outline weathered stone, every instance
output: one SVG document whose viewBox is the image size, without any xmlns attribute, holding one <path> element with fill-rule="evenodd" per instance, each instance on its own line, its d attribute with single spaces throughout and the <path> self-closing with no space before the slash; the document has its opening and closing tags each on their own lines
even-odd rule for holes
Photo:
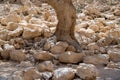
<svg viewBox="0 0 120 80">
<path fill-rule="evenodd" d="M 92 64 L 97 65 L 103 65 L 108 63 L 109 61 L 109 56 L 106 54 L 98 54 L 96 55 L 90 56 L 86 56 L 83 61 L 84 61 L 84 63 Z"/>
<path fill-rule="evenodd" d="M 81 79 L 94 80 L 95 80 L 99 73 L 98 70 L 94 65 L 90 64 L 80 63 L 78 67 L 77 68 L 77 74 Z"/>
<path fill-rule="evenodd" d="M 10 54 L 10 59 L 13 60 L 20 62 L 26 60 L 26 56 L 23 50 L 13 50 Z"/>
<path fill-rule="evenodd" d="M 9 80 L 23 80 L 23 78 L 22 71 L 16 71 L 16 73 L 15 71 L 11 77 L 12 79 Z"/>
<path fill-rule="evenodd" d="M 19 27 L 13 31 L 11 31 L 8 33 L 8 37 L 17 37 L 21 35 L 23 31 L 23 28 L 21 27 Z"/>
<path fill-rule="evenodd" d="M 107 67 L 110 68 L 115 68 L 120 69 L 120 62 L 115 63 L 111 61 L 111 62 L 108 63 Z"/>
<path fill-rule="evenodd" d="M 5 30 L 0 30 L 0 39 L 5 40 L 7 40 L 7 38 L 9 31 L 4 29 Z"/>
<path fill-rule="evenodd" d="M 8 43 L 8 42 L 1 39 L 0 40 L 0 45 L 3 45 Z"/>
<path fill-rule="evenodd" d="M 74 76 L 75 78 L 75 73 L 73 69 L 71 68 L 60 68 L 56 70 L 55 70 L 53 74 L 53 80 L 73 80 Z"/>
<path fill-rule="evenodd" d="M 107 52 L 109 56 L 111 61 L 118 62 L 120 62 L 120 49 L 115 48 L 113 49 L 109 49 Z"/>
<path fill-rule="evenodd" d="M 9 22 L 7 26 L 6 27 L 7 30 L 13 31 L 17 29 L 19 25 L 18 24 L 13 22 Z"/>
<path fill-rule="evenodd" d="M 14 46 L 8 44 L 4 44 L 3 49 L 2 53 L 1 51 L 1 56 L 5 59 L 9 58 L 10 56 L 11 51 L 15 49 Z"/>
<path fill-rule="evenodd" d="M 52 47 L 51 46 L 50 42 L 46 42 L 44 46 L 44 50 L 48 50 Z"/>
<path fill-rule="evenodd" d="M 95 43 L 91 43 L 87 45 L 88 49 L 91 50 L 99 50 L 99 46 Z"/>
<path fill-rule="evenodd" d="M 26 69 L 23 71 L 23 79 L 26 80 L 30 80 L 41 79 L 41 75 L 35 68 L 31 67 Z"/>
<path fill-rule="evenodd" d="M 50 60 L 54 58 L 54 55 L 46 51 L 35 51 L 33 56 L 35 56 L 33 57 L 37 60 Z"/>
<path fill-rule="evenodd" d="M 37 37 L 41 35 L 42 33 L 42 28 L 38 27 L 38 28 L 34 25 L 30 24 L 32 25 L 28 25 L 24 28 L 23 35 L 22 34 L 23 38 L 28 39 Z"/>
<path fill-rule="evenodd" d="M 109 35 L 111 38 L 115 39 L 119 37 L 120 37 L 120 28 L 118 28 L 110 30 Z"/>
<path fill-rule="evenodd" d="M 82 61 L 84 56 L 86 55 L 83 53 L 78 53 L 67 51 L 69 52 L 65 52 L 59 55 L 58 58 L 60 62 L 69 63 L 77 63 Z"/>
<path fill-rule="evenodd" d="M 57 44 L 50 49 L 50 50 L 53 54 L 57 54 L 65 52 L 66 48 L 68 47 L 68 43 L 64 42 L 57 42 L 59 43 L 55 43 Z"/>
<path fill-rule="evenodd" d="M 50 71 L 53 71 L 54 67 L 53 69 L 54 66 L 52 62 L 50 61 L 45 61 L 43 62 L 38 64 L 37 67 L 40 72 L 48 71 L 52 72 Z"/>
<path fill-rule="evenodd" d="M 118 9 L 117 8 L 114 12 L 115 17 L 116 16 L 120 16 L 120 10 Z"/>
<path fill-rule="evenodd" d="M 69 45 L 66 51 L 71 51 L 75 52 L 76 51 L 75 47 L 74 47 L 71 45 Z"/>
</svg>

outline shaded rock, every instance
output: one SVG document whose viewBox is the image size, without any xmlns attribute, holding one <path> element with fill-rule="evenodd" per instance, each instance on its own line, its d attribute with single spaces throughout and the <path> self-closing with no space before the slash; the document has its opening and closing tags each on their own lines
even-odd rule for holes
<svg viewBox="0 0 120 80">
<path fill-rule="evenodd" d="M 50 61 L 45 61 L 43 62 L 38 64 L 37 67 L 40 72 L 49 71 L 53 71 L 53 67 L 54 67 L 53 63 Z"/>
<path fill-rule="evenodd" d="M 23 76 L 22 71 L 18 71 L 14 72 L 12 76 L 11 75 L 11 80 L 23 80 Z"/>
<path fill-rule="evenodd" d="M 73 80 L 74 76 L 75 78 L 75 73 L 73 69 L 71 68 L 60 68 L 56 70 L 55 70 L 53 74 L 53 80 Z"/>
<path fill-rule="evenodd" d="M 84 57 L 84 58 L 83 62 L 86 63 L 97 65 L 101 65 L 108 64 L 109 60 L 109 56 L 106 54 L 96 54 L 98 55 L 88 56 Z"/>
<path fill-rule="evenodd" d="M 57 54 L 65 52 L 66 48 L 67 50 L 68 44 L 69 43 L 63 42 L 57 42 L 55 46 L 53 46 L 50 50 L 53 54 Z"/>
<path fill-rule="evenodd" d="M 26 80 L 30 80 L 41 79 L 41 75 L 35 68 L 31 67 L 28 68 L 23 71 L 23 79 Z"/>
<path fill-rule="evenodd" d="M 52 47 L 51 46 L 50 42 L 46 42 L 44 46 L 44 50 L 48 50 Z"/>
<path fill-rule="evenodd" d="M 26 60 L 26 56 L 23 50 L 13 50 L 10 54 L 10 59 L 13 60 L 20 62 Z"/>
<path fill-rule="evenodd" d="M 109 56 L 111 61 L 118 62 L 120 62 L 120 49 L 115 48 L 113 49 L 109 49 L 107 52 Z"/>
<path fill-rule="evenodd" d="M 33 56 L 35 56 L 33 57 L 37 60 L 50 60 L 54 58 L 54 55 L 46 51 L 35 51 Z"/>
<path fill-rule="evenodd" d="M 67 51 L 71 51 L 75 52 L 76 50 L 74 46 L 71 45 L 70 44 L 66 50 Z"/>
<path fill-rule="evenodd" d="M 118 9 L 117 8 L 114 12 L 115 17 L 116 16 L 120 16 L 120 10 Z"/>
<path fill-rule="evenodd" d="M 8 43 L 8 42 L 1 39 L 0 40 L 0 45 L 3 45 Z"/>
<path fill-rule="evenodd" d="M 86 55 L 83 53 L 79 53 L 71 52 L 67 51 L 69 52 L 65 52 L 59 55 L 58 58 L 60 62 L 69 63 L 77 63 L 83 60 L 83 57 Z"/>
<path fill-rule="evenodd" d="M 88 80 L 96 80 L 96 76 L 97 77 L 99 73 L 98 70 L 94 65 L 90 64 L 80 63 L 78 67 L 77 68 L 77 74 L 80 78 Z"/>
</svg>

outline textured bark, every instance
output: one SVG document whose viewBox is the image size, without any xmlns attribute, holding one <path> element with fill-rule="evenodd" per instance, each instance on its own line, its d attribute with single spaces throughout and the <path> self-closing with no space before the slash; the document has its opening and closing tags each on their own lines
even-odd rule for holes
<svg viewBox="0 0 120 80">
<path fill-rule="evenodd" d="M 77 50 L 78 51 L 80 52 L 81 50 L 80 46 L 75 37 L 74 32 L 75 25 L 76 21 L 76 12 L 75 8 L 72 3 L 72 0 L 39 0 L 40 1 L 41 3 L 41 1 L 45 3 L 47 3 L 52 6 L 55 10 L 57 15 L 58 21 L 57 28 L 55 34 L 55 35 L 57 39 L 57 41 L 65 41 L 69 43 L 69 44 L 74 46 Z M 36 3 L 34 2 L 37 2 L 37 3 L 36 4 L 40 3 L 38 2 L 37 1 L 38 1 L 38 0 L 36 1 L 33 2 Z"/>
</svg>

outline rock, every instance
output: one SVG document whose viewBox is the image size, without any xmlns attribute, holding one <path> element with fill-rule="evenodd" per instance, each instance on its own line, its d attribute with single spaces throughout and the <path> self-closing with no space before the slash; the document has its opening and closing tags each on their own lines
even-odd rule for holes
<svg viewBox="0 0 120 80">
<path fill-rule="evenodd" d="M 16 37 L 20 36 L 23 32 L 23 28 L 21 27 L 19 27 L 13 31 L 11 31 L 8 33 L 8 37 Z"/>
<path fill-rule="evenodd" d="M 78 67 L 77 68 L 77 74 L 81 79 L 92 80 L 96 80 L 96 78 L 99 74 L 98 70 L 94 65 L 90 64 L 80 63 Z"/>
<path fill-rule="evenodd" d="M 119 36 L 120 38 L 120 28 L 115 28 L 117 29 L 111 29 L 109 33 L 109 36 L 114 39 L 118 38 Z"/>
<path fill-rule="evenodd" d="M 74 46 L 71 45 L 70 44 L 66 50 L 67 51 L 71 51 L 75 52 L 76 50 Z"/>
<path fill-rule="evenodd" d="M 89 51 L 90 50 L 99 50 L 99 46 L 95 43 L 91 43 L 87 45 Z"/>
<path fill-rule="evenodd" d="M 106 54 L 95 54 L 97 55 L 90 56 L 86 56 L 83 61 L 85 63 L 97 65 L 101 65 L 108 64 L 109 60 L 109 56 Z"/>
<path fill-rule="evenodd" d="M 11 51 L 15 49 L 14 46 L 8 44 L 4 44 L 3 47 L 3 51 L 1 52 L 1 56 L 5 59 L 9 58 L 10 56 Z"/>
<path fill-rule="evenodd" d="M 8 43 L 8 42 L 1 39 L 0 40 L 0 46 Z"/>
<path fill-rule="evenodd" d="M 92 38 L 92 36 L 95 32 L 91 29 L 87 29 L 86 32 L 86 36 L 90 38 L 91 36 Z"/>
<path fill-rule="evenodd" d="M 51 46 L 50 42 L 46 42 L 44 46 L 44 50 L 46 50 L 46 51 L 50 49 L 51 47 Z"/>
<path fill-rule="evenodd" d="M 63 42 L 57 42 L 55 46 L 54 46 L 50 49 L 51 53 L 56 54 L 62 53 L 65 52 L 66 48 L 67 50 L 68 44 L 69 43 Z"/>
<path fill-rule="evenodd" d="M 22 34 L 23 38 L 28 39 L 37 37 L 41 35 L 42 34 L 42 30 L 44 29 L 40 28 L 40 26 L 32 24 L 29 24 L 24 27 L 23 36 Z"/>
<path fill-rule="evenodd" d="M 109 49 L 107 52 L 110 58 L 110 61 L 119 62 L 120 62 L 120 49 L 115 48 L 113 49 Z"/>
<path fill-rule="evenodd" d="M 75 78 L 75 73 L 73 69 L 71 68 L 58 68 L 60 69 L 56 69 L 53 74 L 53 80 L 73 80 L 74 76 Z"/>
<path fill-rule="evenodd" d="M 30 80 L 41 79 L 41 75 L 35 68 L 31 67 L 28 68 L 23 71 L 23 77 L 24 79 L 22 80 Z"/>
<path fill-rule="evenodd" d="M 10 80 L 23 80 L 22 71 L 17 71 L 13 73 L 11 77 L 12 79 Z"/>
<path fill-rule="evenodd" d="M 46 51 L 35 51 L 33 57 L 34 55 L 35 60 L 44 60 L 42 61 L 46 60 L 50 60 L 54 58 L 54 55 Z"/>
<path fill-rule="evenodd" d="M 110 20 L 116 19 L 115 18 L 115 16 L 113 15 L 108 14 L 104 14 L 104 17 Z"/>
<path fill-rule="evenodd" d="M 19 25 L 18 24 L 13 22 L 9 22 L 7 26 L 6 27 L 7 30 L 13 31 L 17 29 Z"/>
<path fill-rule="evenodd" d="M 52 35 L 52 33 L 50 29 L 48 28 L 49 29 L 44 29 L 43 32 L 43 36 L 48 38 L 49 37 L 53 36 Z"/>
<path fill-rule="evenodd" d="M 37 68 L 40 72 L 49 71 L 51 71 L 49 72 L 53 71 L 54 67 L 53 69 L 54 66 L 52 62 L 50 61 L 45 61 L 41 63 L 40 62 L 37 66 Z"/>
<path fill-rule="evenodd" d="M 100 30 L 100 27 L 99 26 L 95 24 L 92 24 L 88 27 L 91 29 L 96 32 Z"/>
<path fill-rule="evenodd" d="M 9 31 L 5 29 L 4 30 L 0 30 L 0 39 L 3 40 L 7 40 L 7 38 Z"/>
<path fill-rule="evenodd" d="M 120 69 L 120 62 L 115 63 L 111 61 L 111 62 L 108 63 L 107 67 L 110 68 L 115 68 Z"/>
<path fill-rule="evenodd" d="M 67 51 L 69 52 L 65 52 L 59 55 L 58 58 L 60 62 L 69 63 L 77 63 L 82 61 L 84 56 L 86 55 L 83 53 L 78 53 Z"/>
<path fill-rule="evenodd" d="M 50 72 L 44 72 L 43 71 L 42 76 L 45 80 L 49 80 L 52 76 L 53 74 Z"/>
<path fill-rule="evenodd" d="M 17 65 L 17 67 L 28 68 L 28 67 L 32 67 L 34 65 L 29 61 L 21 61 L 23 62 L 19 62 L 21 63 Z"/>
<path fill-rule="evenodd" d="M 26 60 L 26 56 L 23 50 L 13 50 L 10 54 L 10 59 L 16 61 L 20 62 Z"/>
<path fill-rule="evenodd" d="M 120 16 L 120 10 L 118 9 L 117 8 L 114 12 L 115 17 L 116 16 Z"/>
</svg>

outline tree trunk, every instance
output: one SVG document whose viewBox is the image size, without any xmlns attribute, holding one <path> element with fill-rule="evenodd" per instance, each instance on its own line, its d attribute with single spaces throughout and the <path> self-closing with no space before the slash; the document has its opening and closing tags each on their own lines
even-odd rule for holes
<svg viewBox="0 0 120 80">
<path fill-rule="evenodd" d="M 55 9 L 57 15 L 58 21 L 57 28 L 55 34 L 55 35 L 57 39 L 57 41 L 65 41 L 69 43 L 69 44 L 74 46 L 77 50 L 79 52 L 81 52 L 81 48 L 75 37 L 74 32 L 75 25 L 76 21 L 76 12 L 75 8 L 72 3 L 72 0 L 40 0 L 42 1 L 49 4 L 50 5 Z"/>
</svg>

